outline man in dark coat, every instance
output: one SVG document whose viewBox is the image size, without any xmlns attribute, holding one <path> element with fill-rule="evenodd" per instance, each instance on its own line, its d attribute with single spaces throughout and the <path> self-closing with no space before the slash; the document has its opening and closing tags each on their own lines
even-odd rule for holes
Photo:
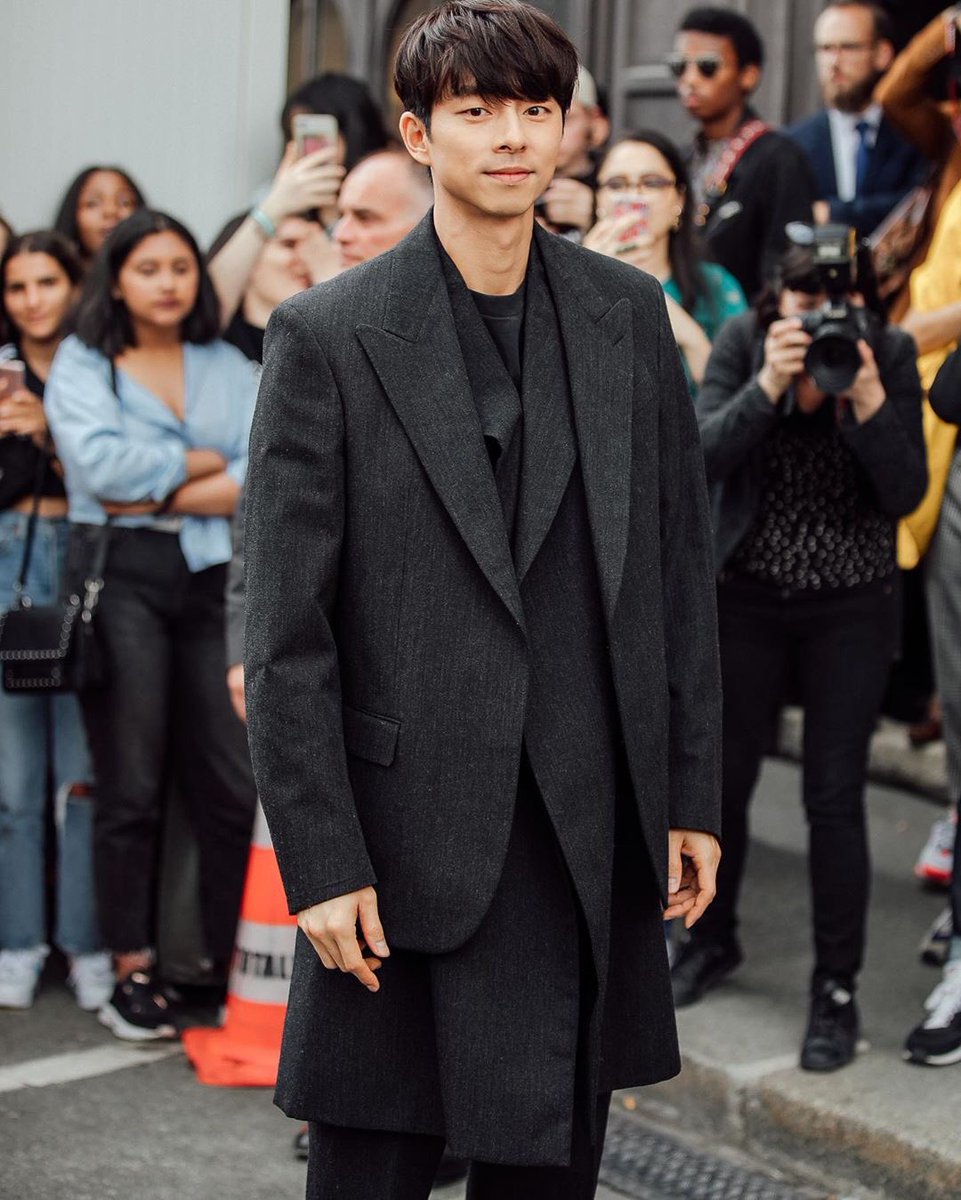
<svg viewBox="0 0 961 1200">
<path fill-rule="evenodd" d="M 707 256 L 722 265 L 737 278 L 749 300 L 754 299 L 771 275 L 786 244 L 785 226 L 791 221 L 810 222 L 817 190 L 804 154 L 791 139 L 767 126 L 750 106 L 750 98 L 761 82 L 764 46 L 754 26 L 742 14 L 714 6 L 692 9 L 682 18 L 668 63 L 676 79 L 679 99 L 700 128 L 687 155 L 692 189 Z"/>
<path fill-rule="evenodd" d="M 610 1090 L 669 1077 L 679 1066 L 661 915 L 697 920 L 712 898 L 717 864 L 719 688 L 709 523 L 698 433 L 659 285 L 642 273 L 534 228 L 533 204 L 550 180 L 578 66 L 571 42 L 543 12 L 518 0 L 451 0 L 414 22 L 397 52 L 396 83 L 405 108 L 400 131 L 413 158 L 432 170 L 436 208 L 399 247 L 280 307 L 270 322 L 247 486 L 247 694 L 254 767 L 299 937 L 278 1090 L 281 1108 L 311 1122 L 308 1195 L 318 1200 L 424 1200 L 444 1145 L 471 1162 L 472 1197 L 583 1200 L 594 1194 Z"/>
<path fill-rule="evenodd" d="M 879 5 L 862 0 L 838 0 L 826 6 L 814 24 L 816 67 L 826 108 L 785 131 L 805 153 L 816 178 L 819 198 L 815 205 L 815 216 L 823 223 L 832 222 L 855 226 L 860 236 L 868 236 L 911 189 L 924 182 L 930 171 L 929 161 L 898 132 L 872 99 L 874 88 L 894 58 L 890 17 Z"/>
</svg>

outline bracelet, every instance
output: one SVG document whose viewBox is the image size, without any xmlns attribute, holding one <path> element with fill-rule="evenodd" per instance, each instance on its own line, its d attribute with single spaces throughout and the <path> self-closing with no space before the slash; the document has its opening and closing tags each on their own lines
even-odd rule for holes
<svg viewBox="0 0 961 1200">
<path fill-rule="evenodd" d="M 249 215 L 259 227 L 265 238 L 269 240 L 277 236 L 277 227 L 268 215 L 258 206 L 254 206 L 250 211 Z"/>
</svg>

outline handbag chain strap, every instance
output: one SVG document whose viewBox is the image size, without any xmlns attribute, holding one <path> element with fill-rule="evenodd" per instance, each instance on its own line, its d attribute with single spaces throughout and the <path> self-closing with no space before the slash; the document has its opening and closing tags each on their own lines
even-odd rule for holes
<svg viewBox="0 0 961 1200">
<path fill-rule="evenodd" d="M 35 482 L 31 507 L 28 519 L 20 568 L 14 587 L 14 605 L 20 608 L 30 608 L 32 603 L 25 590 L 34 544 L 41 500 L 47 473 L 51 463 L 52 438 L 48 428 L 43 444 Z M 85 583 L 85 593 L 83 601 L 83 619 L 89 621 L 96 606 L 103 583 L 103 577 L 109 545 L 111 516 L 107 516 L 99 538 L 91 567 Z M 110 365 L 111 388 L 120 405 L 115 362 L 111 358 Z"/>
</svg>

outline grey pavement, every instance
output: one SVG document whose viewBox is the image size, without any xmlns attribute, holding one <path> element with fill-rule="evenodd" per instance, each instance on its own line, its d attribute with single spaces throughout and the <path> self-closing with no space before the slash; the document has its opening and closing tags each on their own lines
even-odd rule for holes
<svg viewBox="0 0 961 1200">
<path fill-rule="evenodd" d="M 678 1080 L 636 1093 L 639 1110 L 667 1122 L 691 1123 L 772 1162 L 781 1162 L 848 1195 L 882 1195 L 893 1200 L 945 1200 L 961 1196 L 961 1147 L 958 1118 L 961 1101 L 961 1069 L 925 1069 L 903 1063 L 900 1052 L 907 1032 L 922 1016 L 922 1001 L 940 976 L 919 962 L 916 946 L 924 929 L 946 902 L 944 895 L 925 891 L 911 875 L 915 857 L 939 809 L 923 798 L 876 785 L 868 789 L 874 874 L 868 955 L 859 993 L 865 1048 L 853 1065 L 834 1075 L 802 1073 L 796 1062 L 806 1014 L 806 989 L 810 966 L 808 889 L 803 851 L 805 836 L 798 795 L 798 769 L 792 764 L 771 761 L 765 769 L 752 812 L 754 838 L 742 911 L 742 936 L 747 962 L 723 986 L 678 1016 L 685 1068 Z"/>
<path fill-rule="evenodd" d="M 675 1082 L 618 1096 L 599 1197 L 628 1196 L 645 1200 L 786 1195 L 775 1186 L 755 1185 L 743 1163 L 726 1181 L 715 1173 L 718 1157 L 784 1169 L 788 1179 L 806 1178 L 819 1196 L 884 1196 L 886 1200 L 940 1200 L 961 1196 L 961 1149 L 957 1116 L 961 1099 L 961 1069 L 923 1070 L 900 1062 L 900 1045 L 937 975 L 917 962 L 916 945 L 922 930 L 943 904 L 943 897 L 923 891 L 911 877 L 912 864 L 938 807 L 919 797 L 877 786 L 870 789 L 875 871 L 871 942 L 861 995 L 867 1049 L 853 1066 L 834 1076 L 807 1076 L 794 1065 L 805 1016 L 809 921 L 797 768 L 786 762 L 767 765 L 757 799 L 743 926 L 747 962 L 728 984 L 679 1017 L 686 1071 Z M 0 1199 L 5 1200 L 169 1200 L 291 1198 L 302 1196 L 304 1169 L 289 1152 L 296 1125 L 274 1109 L 265 1090 L 202 1088 L 175 1046 L 166 1056 L 119 1044 L 88 1015 L 78 1012 L 62 984 L 62 965 L 53 964 L 35 1008 L 29 1014 L 0 1013 Z M 686 1142 L 691 1155 L 649 1142 L 651 1127 Z M 672 1161 L 686 1182 L 671 1183 L 664 1170 Z M 460 1200 L 463 1191 L 449 1188 L 434 1200 Z"/>
</svg>

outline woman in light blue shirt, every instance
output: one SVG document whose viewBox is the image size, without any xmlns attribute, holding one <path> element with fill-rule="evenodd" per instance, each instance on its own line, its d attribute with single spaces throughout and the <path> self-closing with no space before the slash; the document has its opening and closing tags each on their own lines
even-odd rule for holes
<svg viewBox="0 0 961 1200">
<path fill-rule="evenodd" d="M 104 937 L 114 956 L 118 984 L 99 1018 L 119 1036 L 131 1040 L 175 1036 L 166 1002 L 154 978 L 156 864 L 165 793 L 174 780 L 192 809 L 201 857 L 201 909 L 207 953 L 215 963 L 226 963 L 231 954 L 244 877 L 255 798 L 243 727 L 231 709 L 225 684 L 224 583 L 230 552 L 229 525 L 245 474 L 247 440 L 256 392 L 255 373 L 239 351 L 217 340 L 217 303 L 194 238 L 171 217 L 143 208 L 115 228 L 96 259 L 79 304 L 76 335 L 65 340 L 55 358 L 46 391 L 47 414 L 65 473 L 72 533 L 67 580 L 77 588 L 106 537 L 108 549 L 97 626 L 105 663 L 105 682 L 80 696 L 99 788 L 94 835 L 97 896 Z"/>
</svg>

